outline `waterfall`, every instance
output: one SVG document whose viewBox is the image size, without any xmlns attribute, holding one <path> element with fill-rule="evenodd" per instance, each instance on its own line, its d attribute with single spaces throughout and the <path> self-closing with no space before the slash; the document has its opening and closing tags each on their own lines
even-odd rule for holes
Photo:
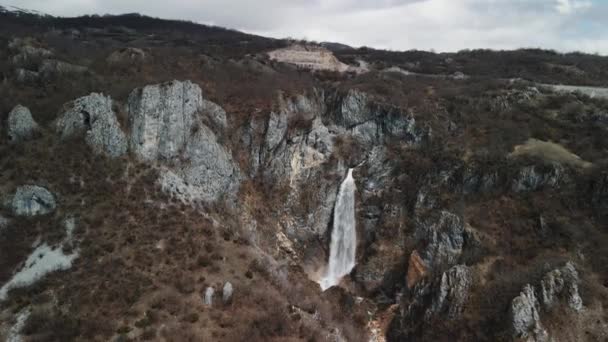
<svg viewBox="0 0 608 342">
<path fill-rule="evenodd" d="M 346 177 L 340 187 L 334 210 L 333 225 L 330 248 L 330 256 L 326 273 L 319 283 L 323 291 L 333 286 L 337 285 L 344 276 L 349 274 L 355 265 L 356 245 L 355 202 L 355 192 L 356 188 L 352 174 L 353 169 L 349 169 Z"/>
</svg>

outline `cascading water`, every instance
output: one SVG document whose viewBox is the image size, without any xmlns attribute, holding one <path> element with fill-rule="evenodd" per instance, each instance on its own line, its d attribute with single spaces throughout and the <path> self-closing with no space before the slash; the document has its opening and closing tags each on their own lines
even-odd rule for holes
<svg viewBox="0 0 608 342">
<path fill-rule="evenodd" d="M 355 265 L 356 247 L 355 198 L 355 192 L 356 188 L 352 173 L 353 169 L 349 169 L 346 177 L 340 187 L 334 210 L 333 229 L 331 237 L 330 252 L 330 256 L 327 269 L 325 275 L 319 282 L 323 291 L 333 286 L 337 285 L 344 276 L 349 274 Z"/>
</svg>

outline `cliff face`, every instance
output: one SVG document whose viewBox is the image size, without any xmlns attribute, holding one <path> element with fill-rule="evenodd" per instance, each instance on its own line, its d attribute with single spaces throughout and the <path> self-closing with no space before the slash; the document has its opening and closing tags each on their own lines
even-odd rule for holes
<svg viewBox="0 0 608 342">
<path fill-rule="evenodd" d="M 13 96 L 3 97 L 0 179 L 0 301 L 0 333 L 3 337 L 56 340 L 242 340 L 244 335 L 252 340 L 383 341 L 509 341 L 589 341 L 606 339 L 607 226 L 606 123 L 607 101 L 579 94 L 559 93 L 529 82 L 489 79 L 483 75 L 460 78 L 386 73 L 380 60 L 368 60 L 371 70 L 366 75 L 310 73 L 268 60 L 266 53 L 278 47 L 251 39 L 248 47 L 230 60 L 224 46 L 201 54 L 192 45 L 135 19 L 140 29 L 83 27 L 30 33 L 34 38 L 5 39 L 2 89 Z M 348 169 L 354 167 L 357 241 L 357 265 L 339 286 L 322 293 L 317 283 L 327 262 L 337 190 Z M 60 50 L 65 63 L 86 66 L 86 71 L 62 67 L 24 82 L 22 69 L 32 73 Z M 225 45 L 237 52 L 245 43 Z"/>
</svg>

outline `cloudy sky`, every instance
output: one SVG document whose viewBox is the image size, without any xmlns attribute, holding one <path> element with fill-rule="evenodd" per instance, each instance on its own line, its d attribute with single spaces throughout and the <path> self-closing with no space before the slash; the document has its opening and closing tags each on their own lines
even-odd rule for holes
<svg viewBox="0 0 608 342">
<path fill-rule="evenodd" d="M 608 55 L 608 0 L 180 0 L 168 1 L 146 0 L 0 0 L 0 4 L 39 10 L 53 15 L 70 16 L 85 14 L 115 14 L 135 12 L 163 18 L 182 19 L 228 27 L 268 36 L 302 38 L 320 41 L 335 41 L 357 46 L 367 46 L 397 50 L 417 49 L 443 51 L 455 51 L 468 48 L 512 49 L 522 47 L 538 47 L 554 49 L 560 51 L 581 51 Z"/>
</svg>

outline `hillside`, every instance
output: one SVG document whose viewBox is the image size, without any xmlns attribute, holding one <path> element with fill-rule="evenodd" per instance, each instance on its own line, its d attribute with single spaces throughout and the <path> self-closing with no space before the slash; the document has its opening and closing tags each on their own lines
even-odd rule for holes
<svg viewBox="0 0 608 342">
<path fill-rule="evenodd" d="M 608 96 L 608 57 L 538 50 L 494 51 L 479 50 L 440 54 L 418 51 L 387 51 L 336 44 L 277 40 L 189 22 L 164 20 L 135 14 L 65 18 L 0 8 L 0 338 L 10 341 L 606 341 L 608 334 Z M 354 216 L 356 241 L 354 265 L 336 286 L 320 290 L 338 230 Z M 356 189 L 349 185 L 349 198 L 339 189 L 351 173 Z"/>
</svg>

